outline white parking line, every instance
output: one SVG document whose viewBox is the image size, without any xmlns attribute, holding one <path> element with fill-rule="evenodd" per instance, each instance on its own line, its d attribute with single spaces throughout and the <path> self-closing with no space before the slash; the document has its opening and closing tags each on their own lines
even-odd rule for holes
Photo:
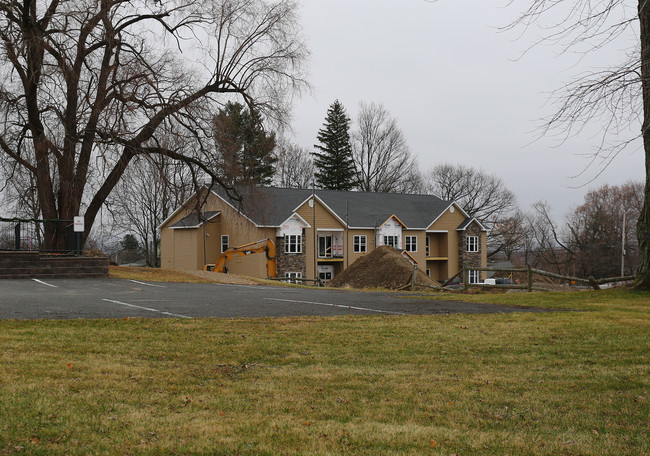
<svg viewBox="0 0 650 456">
<path fill-rule="evenodd" d="M 249 288 L 255 289 L 259 290 L 265 288 L 271 288 L 273 287 L 261 285 L 251 285 L 231 284 L 220 283 L 216 283 L 213 285 L 228 287 Z"/>
<path fill-rule="evenodd" d="M 127 279 L 130 281 L 139 284 L 154 287 L 167 288 L 164 286 L 153 284 L 151 284 L 134 280 L 131 279 Z"/>
<path fill-rule="evenodd" d="M 145 310 L 153 312 L 157 312 L 163 314 L 176 317 L 191 319 L 192 317 L 179 314 L 176 314 L 151 308 L 145 307 L 114 300 L 106 299 L 101 299 L 104 301 L 113 303 L 134 308 Z"/>
<path fill-rule="evenodd" d="M 408 315 L 400 312 L 387 311 L 367 308 L 351 306 L 341 305 L 326 303 L 306 301 L 295 300 L 272 298 L 263 298 L 266 300 L 285 302 L 294 303 L 299 303 L 317 305 L 333 307 L 349 309 L 365 311 L 370 312 L 390 314 L 401 315 Z"/>
<path fill-rule="evenodd" d="M 38 283 L 51 287 L 57 288 L 58 286 L 51 284 L 45 282 L 35 278 L 32 279 L 32 280 Z"/>
</svg>

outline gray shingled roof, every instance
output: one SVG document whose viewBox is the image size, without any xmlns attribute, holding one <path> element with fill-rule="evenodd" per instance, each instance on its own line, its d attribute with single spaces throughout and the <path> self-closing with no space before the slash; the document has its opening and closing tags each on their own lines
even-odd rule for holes
<svg viewBox="0 0 650 456">
<path fill-rule="evenodd" d="M 203 221 L 200 221 L 197 213 L 193 213 L 175 223 L 168 228 L 195 228 L 201 225 Z M 210 220 L 216 216 L 220 214 L 220 211 L 206 211 L 204 215 L 204 220 Z"/>
<path fill-rule="evenodd" d="M 409 228 L 425 229 L 448 208 L 451 203 L 431 195 L 422 195 L 391 193 L 353 192 L 326 190 L 315 190 L 316 195 L 342 220 L 346 221 L 346 202 L 348 226 L 371 228 L 378 227 L 394 214 Z M 229 197 L 221 190 L 216 192 L 258 225 L 279 226 L 312 194 L 312 189 L 296 189 L 265 187 L 243 190 L 241 203 Z"/>
</svg>

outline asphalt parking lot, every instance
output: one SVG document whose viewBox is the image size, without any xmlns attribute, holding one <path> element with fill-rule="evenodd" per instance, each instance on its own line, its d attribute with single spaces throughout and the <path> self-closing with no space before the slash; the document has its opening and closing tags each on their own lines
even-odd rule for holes
<svg viewBox="0 0 650 456">
<path fill-rule="evenodd" d="M 0 280 L 0 319 L 52 319 L 145 317 L 150 318 L 202 318 L 207 317 L 228 318 L 303 316 L 366 315 L 410 315 L 468 313 L 538 312 L 545 310 L 474 303 L 410 299 L 403 294 L 324 289 L 320 290 L 283 287 L 216 284 L 166 283 L 111 279 L 21 279 L 23 280 Z"/>
</svg>

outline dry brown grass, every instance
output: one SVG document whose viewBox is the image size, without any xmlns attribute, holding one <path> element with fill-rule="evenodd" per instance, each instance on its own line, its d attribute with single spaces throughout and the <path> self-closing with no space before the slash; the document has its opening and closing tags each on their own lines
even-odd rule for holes
<svg viewBox="0 0 650 456">
<path fill-rule="evenodd" d="M 109 266 L 109 274 L 111 278 L 139 280 L 143 281 L 166 282 L 205 283 L 231 283 L 255 285 L 262 281 L 232 274 L 226 274 L 203 271 L 181 271 L 169 269 L 156 268 Z"/>
<path fill-rule="evenodd" d="M 414 455 L 633 455 L 650 454 L 648 435 L 650 408 L 650 297 L 646 292 L 612 291 L 600 292 L 519 295 L 519 304 L 564 308 L 575 312 L 479 315 L 202 320 L 144 319 L 0 322 L 0 454 L 194 454 L 249 455 L 303 454 Z M 511 301 L 518 297 L 490 295 L 486 299 Z"/>
</svg>

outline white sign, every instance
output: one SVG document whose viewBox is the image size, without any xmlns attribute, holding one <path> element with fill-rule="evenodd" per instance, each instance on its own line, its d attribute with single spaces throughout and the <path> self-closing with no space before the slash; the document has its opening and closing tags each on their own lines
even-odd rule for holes
<svg viewBox="0 0 650 456">
<path fill-rule="evenodd" d="M 74 219 L 74 232 L 83 232 L 84 230 L 84 217 L 80 216 L 75 216 Z"/>
</svg>

